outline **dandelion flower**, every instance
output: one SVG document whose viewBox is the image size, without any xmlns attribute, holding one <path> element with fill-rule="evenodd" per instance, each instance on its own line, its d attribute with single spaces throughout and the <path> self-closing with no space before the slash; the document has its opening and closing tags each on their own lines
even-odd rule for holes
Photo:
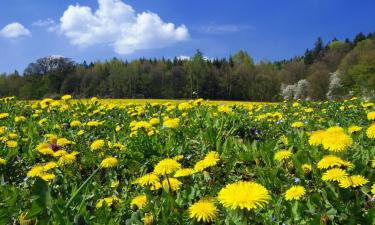
<svg viewBox="0 0 375 225">
<path fill-rule="evenodd" d="M 328 169 L 323 175 L 322 178 L 323 181 L 339 181 L 344 178 L 348 176 L 347 172 L 346 171 L 339 168 Z"/>
<path fill-rule="evenodd" d="M 305 174 L 309 174 L 312 170 L 312 168 L 311 164 L 303 164 L 301 167 Z"/>
<path fill-rule="evenodd" d="M 48 182 L 49 181 L 53 180 L 55 176 L 54 174 L 46 173 L 41 176 L 41 177 L 43 180 Z"/>
<path fill-rule="evenodd" d="M 202 199 L 189 207 L 189 214 L 190 218 L 194 219 L 198 222 L 202 222 L 207 223 L 213 222 L 217 216 L 218 212 L 218 210 L 212 201 L 208 199 Z"/>
<path fill-rule="evenodd" d="M 144 208 L 147 204 L 147 196 L 145 195 L 139 195 L 135 197 L 134 197 L 131 202 L 130 205 L 133 206 L 137 206 L 139 210 L 140 209 Z"/>
<path fill-rule="evenodd" d="M 91 145 L 91 147 L 90 145 L 91 150 L 97 150 L 104 147 L 105 143 L 104 140 L 98 139 L 100 140 L 95 140 Z"/>
<path fill-rule="evenodd" d="M 219 191 L 218 195 L 218 199 L 221 204 L 228 208 L 235 209 L 237 208 L 250 210 L 254 209 L 261 208 L 271 199 L 270 195 L 267 189 L 263 186 L 259 184 L 254 182 L 239 181 L 234 183 L 227 185 Z"/>
<path fill-rule="evenodd" d="M 370 181 L 364 177 L 360 175 L 352 175 L 354 176 L 349 176 L 344 178 L 339 181 L 339 186 L 343 188 L 355 187 L 359 187 L 364 185 Z"/>
<path fill-rule="evenodd" d="M 355 133 L 363 129 L 362 128 L 362 127 L 354 125 L 353 125 L 349 127 L 348 130 L 348 131 L 350 134 Z"/>
<path fill-rule="evenodd" d="M 371 188 L 371 192 L 374 197 L 375 197 L 375 184 L 373 184 Z"/>
<path fill-rule="evenodd" d="M 181 168 L 181 164 L 176 161 L 176 160 L 168 158 L 162 160 L 155 166 L 154 171 L 154 173 L 158 175 L 163 175 L 170 174 L 180 169 Z"/>
<path fill-rule="evenodd" d="M 375 111 L 371 111 L 373 112 L 369 112 L 367 115 L 367 119 L 370 120 L 375 120 Z"/>
<path fill-rule="evenodd" d="M 72 153 L 73 154 L 66 154 L 61 156 L 58 161 L 58 165 L 66 165 L 74 163 L 76 160 L 76 155 Z"/>
<path fill-rule="evenodd" d="M 351 167 L 352 165 L 352 163 L 348 161 L 346 161 L 336 156 L 332 155 L 326 155 L 318 162 L 317 167 L 320 169 L 326 169 L 336 167 L 342 167 L 340 166 L 347 167 Z"/>
<path fill-rule="evenodd" d="M 119 161 L 115 158 L 113 157 L 108 157 L 103 160 L 102 161 L 100 165 L 103 168 L 112 168 L 117 166 L 118 162 Z"/>
<path fill-rule="evenodd" d="M 285 199 L 288 201 L 295 200 L 299 200 L 305 195 L 306 191 L 304 187 L 297 185 L 292 187 L 286 191 L 285 195 Z"/>
<path fill-rule="evenodd" d="M 343 132 L 325 132 L 324 138 L 323 138 L 322 142 L 324 149 L 335 152 L 340 152 L 345 150 L 352 145 L 353 141 L 351 137 Z"/>
<path fill-rule="evenodd" d="M 148 173 L 137 179 L 132 183 L 137 184 L 138 184 L 142 186 L 145 186 L 154 185 L 159 182 L 159 178 L 156 174 L 152 173 Z"/>
<path fill-rule="evenodd" d="M 0 157 L 0 165 L 5 165 L 6 164 L 6 160 Z"/>
<path fill-rule="evenodd" d="M 10 140 L 6 142 L 7 147 L 10 148 L 16 148 L 18 146 L 18 142 L 16 141 Z"/>
<path fill-rule="evenodd" d="M 368 138 L 375 139 L 375 123 L 371 124 L 373 125 L 369 125 L 371 126 L 366 130 L 366 134 Z"/>
<path fill-rule="evenodd" d="M 320 130 L 316 131 L 312 133 L 311 134 L 309 138 L 308 143 L 312 146 L 318 146 L 322 144 L 322 142 L 325 132 L 324 130 Z"/>
<path fill-rule="evenodd" d="M 164 190 L 169 191 L 171 189 L 172 191 L 176 191 L 179 190 L 182 184 L 180 181 L 174 178 L 167 178 L 162 181 L 162 186 Z"/>
<path fill-rule="evenodd" d="M 55 162 L 50 162 L 46 163 L 43 167 L 43 169 L 45 172 L 50 170 L 51 169 L 58 167 L 58 164 Z"/>
<path fill-rule="evenodd" d="M 164 121 L 163 125 L 168 128 L 178 128 L 180 120 L 179 118 L 175 118 L 173 119 L 168 119 L 165 121 Z"/>
<path fill-rule="evenodd" d="M 274 159 L 278 161 L 282 161 L 291 157 L 292 156 L 292 152 L 288 150 L 283 150 L 276 152 L 274 156 Z"/>
<path fill-rule="evenodd" d="M 194 174 L 194 170 L 190 168 L 184 168 L 177 170 L 174 175 L 174 177 L 179 178 L 177 177 L 182 177 L 189 176 L 193 174 Z"/>
<path fill-rule="evenodd" d="M 38 165 L 36 166 L 35 166 L 28 171 L 27 176 L 30 177 L 40 177 L 44 174 L 44 170 L 43 166 Z"/>
<path fill-rule="evenodd" d="M 295 122 L 294 121 L 291 125 L 292 128 L 300 128 L 304 125 L 303 122 L 299 121 Z"/>
</svg>

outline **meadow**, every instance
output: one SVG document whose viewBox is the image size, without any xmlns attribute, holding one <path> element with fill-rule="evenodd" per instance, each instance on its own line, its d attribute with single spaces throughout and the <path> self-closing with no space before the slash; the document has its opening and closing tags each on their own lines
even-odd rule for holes
<svg viewBox="0 0 375 225">
<path fill-rule="evenodd" d="M 343 101 L 309 102 L 303 101 L 286 101 L 278 103 L 218 102 L 199 99 L 187 101 L 159 100 L 102 100 L 95 98 L 84 100 L 76 100 L 66 94 L 61 100 L 45 99 L 38 101 L 19 101 L 12 97 L 0 99 L 0 224 L 147 224 L 286 224 L 375 224 L 375 103 L 356 98 Z"/>
</svg>

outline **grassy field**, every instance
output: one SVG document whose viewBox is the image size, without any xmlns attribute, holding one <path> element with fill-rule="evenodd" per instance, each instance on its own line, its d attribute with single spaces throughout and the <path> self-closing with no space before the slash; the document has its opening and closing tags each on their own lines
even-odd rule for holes
<svg viewBox="0 0 375 225">
<path fill-rule="evenodd" d="M 65 95 L 62 100 L 20 101 L 10 98 L 0 99 L 0 224 L 210 224 L 375 224 L 375 105 L 355 98 L 341 102 L 296 102 L 264 103 L 196 100 L 186 101 L 181 100 L 107 99 L 74 100 Z"/>
</svg>

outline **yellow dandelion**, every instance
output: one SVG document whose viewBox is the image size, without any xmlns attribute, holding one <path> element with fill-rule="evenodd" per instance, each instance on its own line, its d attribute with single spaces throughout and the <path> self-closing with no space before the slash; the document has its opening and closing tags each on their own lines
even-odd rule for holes
<svg viewBox="0 0 375 225">
<path fill-rule="evenodd" d="M 292 128 L 300 128 L 304 126 L 303 122 L 299 121 L 295 122 L 294 121 L 291 125 Z"/>
<path fill-rule="evenodd" d="M 55 176 L 54 174 L 46 173 L 42 175 L 41 178 L 46 181 L 48 182 L 49 181 L 53 180 Z"/>
<path fill-rule="evenodd" d="M 148 173 L 137 179 L 132 183 L 137 184 L 138 184 L 142 186 L 149 186 L 154 185 L 160 181 L 158 176 L 156 174 L 152 173 Z"/>
<path fill-rule="evenodd" d="M 235 209 L 237 208 L 250 210 L 254 209 L 261 208 L 271 199 L 270 195 L 267 189 L 263 186 L 259 184 L 254 182 L 239 181 L 234 183 L 227 185 L 219 191 L 218 195 L 218 199 L 221 204 L 228 208 Z"/>
<path fill-rule="evenodd" d="M 181 164 L 176 161 L 176 160 L 168 158 L 167 158 L 158 162 L 154 169 L 154 173 L 158 175 L 163 175 L 170 174 L 180 169 L 181 168 Z"/>
<path fill-rule="evenodd" d="M 375 184 L 373 184 L 371 188 L 371 192 L 374 198 L 375 196 Z"/>
<path fill-rule="evenodd" d="M 364 177 L 360 175 L 352 175 L 354 176 L 349 176 L 344 178 L 339 181 L 339 186 L 343 188 L 355 187 L 359 187 L 364 185 L 370 181 Z"/>
<path fill-rule="evenodd" d="M 53 153 L 54 158 L 55 157 L 60 157 L 68 154 L 69 153 L 64 150 L 59 150 Z"/>
<path fill-rule="evenodd" d="M 316 131 L 312 133 L 311 134 L 309 138 L 308 143 L 312 146 L 318 146 L 322 144 L 323 136 L 324 138 L 325 131 L 321 130 L 317 130 L 319 131 Z"/>
<path fill-rule="evenodd" d="M 219 154 L 215 151 L 211 151 L 208 153 L 207 154 L 204 159 L 206 161 L 206 165 L 209 167 L 215 166 L 218 162 L 220 159 Z"/>
<path fill-rule="evenodd" d="M 367 119 L 370 120 L 375 120 L 375 111 L 371 111 L 373 112 L 369 112 L 367 115 Z"/>
<path fill-rule="evenodd" d="M 16 141 L 10 140 L 6 142 L 7 147 L 10 148 L 16 148 L 18 146 L 18 142 Z"/>
<path fill-rule="evenodd" d="M 62 165 L 68 165 L 74 163 L 76 160 L 76 155 L 74 154 L 64 154 L 66 155 L 62 155 L 59 159 L 58 161 L 58 165 L 64 166 Z"/>
<path fill-rule="evenodd" d="M 6 160 L 0 157 L 0 165 L 5 165 L 6 164 Z"/>
<path fill-rule="evenodd" d="M 323 175 L 322 178 L 323 181 L 339 181 L 344 178 L 348 176 L 347 172 L 345 170 L 338 168 L 328 169 Z"/>
<path fill-rule="evenodd" d="M 310 164 L 303 164 L 301 167 L 305 174 L 309 174 L 312 170 L 312 165 Z"/>
<path fill-rule="evenodd" d="M 71 122 L 70 125 L 72 127 L 77 127 L 81 125 L 81 122 L 76 120 L 75 120 Z"/>
<path fill-rule="evenodd" d="M 40 177 L 44 174 L 44 170 L 43 166 L 37 165 L 33 167 L 28 171 L 27 176 L 30 177 Z"/>
<path fill-rule="evenodd" d="M 353 141 L 351 137 L 343 132 L 325 132 L 325 134 L 323 140 L 322 139 L 323 148 L 330 151 L 336 152 L 340 152 L 345 150 L 352 145 Z"/>
<path fill-rule="evenodd" d="M 177 177 L 182 177 L 189 176 L 193 174 L 194 174 L 194 170 L 190 168 L 184 168 L 177 170 L 174 175 L 174 177 L 179 178 Z"/>
<path fill-rule="evenodd" d="M 175 178 L 167 178 L 162 181 L 162 186 L 164 190 L 169 191 L 171 189 L 172 191 L 176 191 L 179 190 L 182 184 L 180 181 Z"/>
<path fill-rule="evenodd" d="M 61 101 L 62 100 L 66 101 L 71 99 L 73 97 L 70 95 L 64 95 L 61 97 Z"/>
<path fill-rule="evenodd" d="M 368 138 L 375 139 L 375 123 L 371 124 L 373 125 L 369 125 L 371 126 L 366 130 L 366 134 Z"/>
<path fill-rule="evenodd" d="M 287 201 L 296 200 L 300 200 L 306 193 L 306 191 L 304 187 L 297 185 L 296 186 L 292 186 L 291 188 L 287 190 L 285 194 L 285 198 Z"/>
<path fill-rule="evenodd" d="M 326 169 L 336 167 L 351 167 L 352 165 L 352 163 L 348 161 L 346 161 L 337 156 L 331 155 L 326 155 L 318 162 L 317 167 L 320 169 Z"/>
<path fill-rule="evenodd" d="M 169 128 L 178 128 L 180 120 L 179 118 L 175 118 L 173 119 L 166 119 L 168 120 L 164 121 L 163 126 Z"/>
<path fill-rule="evenodd" d="M 103 168 L 112 168 L 117 166 L 118 162 L 119 161 L 115 158 L 113 157 L 108 157 L 103 160 L 102 161 L 100 165 Z"/>
<path fill-rule="evenodd" d="M 151 213 L 145 213 L 143 220 L 142 218 L 144 225 L 149 225 L 153 224 L 154 220 L 153 214 Z"/>
<path fill-rule="evenodd" d="M 208 199 L 202 199 L 189 207 L 189 214 L 190 218 L 194 219 L 198 222 L 202 222 L 207 223 L 213 222 L 217 216 L 218 212 L 218 210 L 212 201 Z"/>
<path fill-rule="evenodd" d="M 288 159 L 292 156 L 292 152 L 289 150 L 283 150 L 276 152 L 274 156 L 274 159 L 278 161 L 282 161 Z"/>
<path fill-rule="evenodd" d="M 354 125 L 353 125 L 349 127 L 348 130 L 348 131 L 350 134 L 355 133 L 363 129 L 362 128 L 362 127 Z"/>
<path fill-rule="evenodd" d="M 97 150 L 104 147 L 105 143 L 104 140 L 98 139 L 100 140 L 95 140 L 90 146 L 91 150 Z"/>
<path fill-rule="evenodd" d="M 140 209 L 144 208 L 147 204 L 147 196 L 145 195 L 139 195 L 135 197 L 134 197 L 131 202 L 130 205 L 133 206 L 137 206 L 138 209 Z"/>
<path fill-rule="evenodd" d="M 55 162 L 50 162 L 46 163 L 43 167 L 43 169 L 45 172 L 57 167 L 58 167 L 58 164 Z"/>
</svg>

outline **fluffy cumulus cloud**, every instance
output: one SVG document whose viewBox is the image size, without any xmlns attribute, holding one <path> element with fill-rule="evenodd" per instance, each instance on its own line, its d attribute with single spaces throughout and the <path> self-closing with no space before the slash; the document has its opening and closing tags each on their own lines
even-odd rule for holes
<svg viewBox="0 0 375 225">
<path fill-rule="evenodd" d="M 7 25 L 3 28 L 0 31 L 0 36 L 6 38 L 13 39 L 23 37 L 31 36 L 31 32 L 21 24 L 17 22 L 14 22 Z"/>
<path fill-rule="evenodd" d="M 115 51 L 120 54 L 129 54 L 137 50 L 143 49 L 160 48 L 168 46 L 174 43 L 188 39 L 189 34 L 187 29 L 183 24 L 177 27 L 172 23 L 165 23 L 156 13 L 148 12 L 136 13 L 134 9 L 120 0 L 98 0 L 99 6 L 95 13 L 90 7 L 77 5 L 70 5 L 63 15 L 60 19 L 60 31 L 70 40 L 71 44 L 83 47 L 87 47 L 97 44 L 107 44 L 113 47 Z"/>
</svg>

